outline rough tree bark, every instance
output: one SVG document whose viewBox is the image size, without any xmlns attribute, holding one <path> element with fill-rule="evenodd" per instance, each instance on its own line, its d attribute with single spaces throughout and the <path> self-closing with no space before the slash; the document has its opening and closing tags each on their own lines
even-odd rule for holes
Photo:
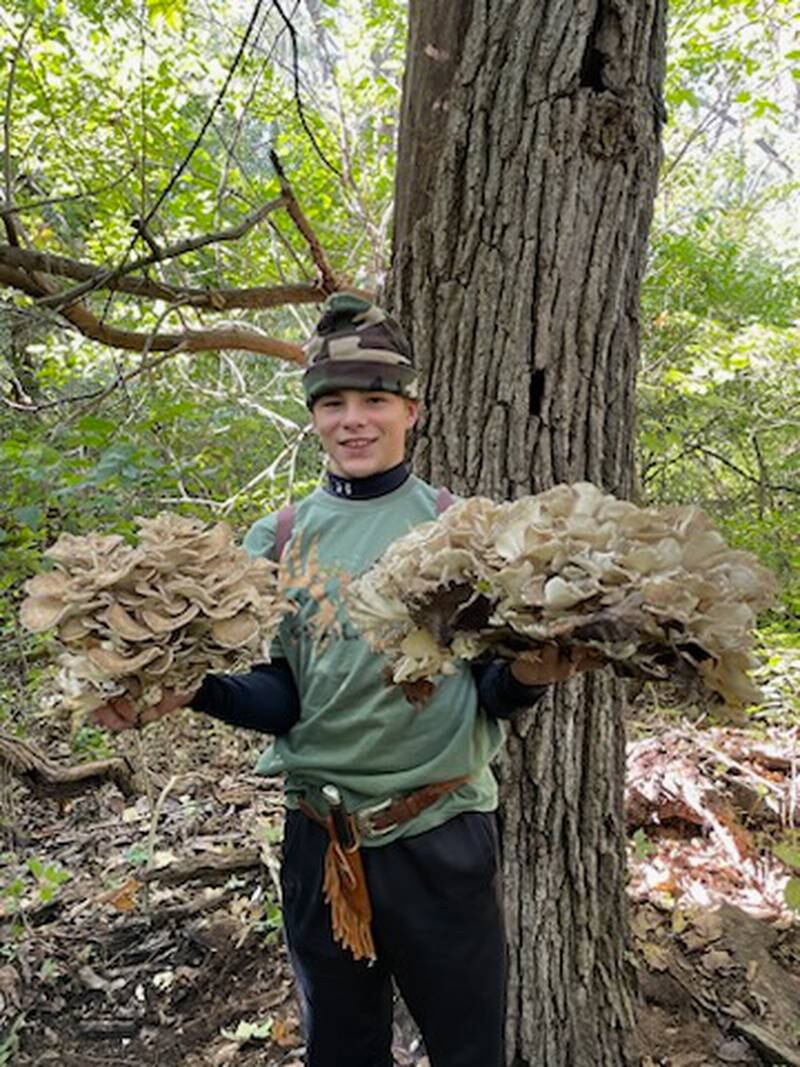
<svg viewBox="0 0 800 1067">
<path fill-rule="evenodd" d="M 623 497 L 631 492 L 634 381 L 638 357 L 638 299 L 660 154 L 665 41 L 665 0 L 458 0 L 410 0 L 409 57 L 401 121 L 394 256 L 388 300 L 409 332 L 424 375 L 424 411 L 413 454 L 416 471 L 459 492 L 509 499 L 556 483 L 588 479 Z M 603 674 L 565 684 L 511 735 L 502 767 L 504 868 L 510 951 L 507 1061 L 517 1067 L 597 1067 L 631 1062 L 632 998 L 626 919 L 623 812 L 624 736 L 621 691 Z"/>
</svg>

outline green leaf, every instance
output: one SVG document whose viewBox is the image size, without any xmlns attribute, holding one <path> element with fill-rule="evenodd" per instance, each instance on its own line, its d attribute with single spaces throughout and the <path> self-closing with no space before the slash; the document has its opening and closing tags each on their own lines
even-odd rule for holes
<svg viewBox="0 0 800 1067">
<path fill-rule="evenodd" d="M 796 868 L 800 871 L 800 845 L 793 845 L 782 842 L 772 846 L 772 851 L 775 856 L 788 866 Z"/>
<path fill-rule="evenodd" d="M 34 530 L 39 528 L 43 515 L 42 509 L 34 505 L 24 505 L 13 509 L 12 513 L 20 524 Z"/>
<path fill-rule="evenodd" d="M 147 0 L 148 17 L 152 25 L 162 22 L 173 31 L 179 31 L 182 25 L 185 7 L 184 0 Z"/>
<path fill-rule="evenodd" d="M 634 849 L 634 854 L 636 858 L 642 860 L 647 858 L 657 851 L 655 847 L 648 838 L 643 828 L 638 828 L 632 837 Z"/>
<path fill-rule="evenodd" d="M 56 886 L 59 886 L 70 880 L 71 876 L 70 872 L 63 868 L 53 865 L 48 865 L 43 872 L 43 876 L 46 881 Z"/>
<path fill-rule="evenodd" d="M 792 877 L 787 884 L 784 891 L 784 899 L 788 907 L 795 911 L 800 912 L 800 878 L 796 877 Z"/>
<path fill-rule="evenodd" d="M 235 1030 L 225 1029 L 221 1029 L 221 1035 L 227 1039 L 236 1041 L 241 1044 L 251 1041 L 258 1040 L 264 1040 L 269 1037 L 272 1027 L 272 1020 L 271 1018 L 259 1023 L 254 1023 L 243 1021 L 239 1022 Z"/>
<path fill-rule="evenodd" d="M 43 869 L 43 865 L 42 861 L 35 857 L 31 857 L 27 859 L 26 864 L 30 872 L 38 879 L 41 877 Z"/>
<path fill-rule="evenodd" d="M 117 429 L 115 421 L 92 415 L 82 417 L 77 424 L 77 428 L 83 440 L 87 445 L 98 446 L 103 444 Z"/>
<path fill-rule="evenodd" d="M 137 844 L 130 847 L 125 854 L 125 859 L 135 866 L 141 866 L 147 863 L 149 858 L 149 852 L 146 846 Z"/>
</svg>

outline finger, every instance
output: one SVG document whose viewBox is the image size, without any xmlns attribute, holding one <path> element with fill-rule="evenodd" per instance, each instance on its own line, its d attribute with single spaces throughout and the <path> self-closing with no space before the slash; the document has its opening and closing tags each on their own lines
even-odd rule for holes
<svg viewBox="0 0 800 1067">
<path fill-rule="evenodd" d="M 109 705 L 105 705 L 100 708 L 95 709 L 93 713 L 94 718 L 97 723 L 105 728 L 115 732 L 130 728 L 132 724 L 128 718 L 120 715 Z"/>
<path fill-rule="evenodd" d="M 119 697 L 115 697 L 108 701 L 108 705 L 119 716 L 129 721 L 133 721 L 136 717 L 137 712 L 131 700 L 124 696 Z"/>
<path fill-rule="evenodd" d="M 145 724 L 154 722 L 169 713 L 172 709 L 168 704 L 164 707 L 163 702 L 157 705 L 145 708 L 138 715 L 137 720 L 137 724 Z"/>
</svg>

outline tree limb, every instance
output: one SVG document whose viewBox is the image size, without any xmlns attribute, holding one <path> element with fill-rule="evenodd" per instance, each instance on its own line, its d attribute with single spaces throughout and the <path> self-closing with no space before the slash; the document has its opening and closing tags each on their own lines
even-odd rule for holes
<svg viewBox="0 0 800 1067">
<path fill-rule="evenodd" d="M 4 266 L 24 271 L 35 271 L 51 275 L 96 283 L 97 288 L 120 292 L 139 298 L 159 300 L 190 305 L 195 308 L 216 311 L 245 308 L 264 309 L 290 304 L 322 303 L 329 293 L 319 284 L 311 283 L 226 289 L 174 286 L 146 277 L 133 278 L 122 275 L 102 281 L 102 277 L 108 273 L 103 268 L 88 262 L 0 243 L 0 270 Z M 371 291 L 340 284 L 339 288 L 374 301 L 376 295 Z M 15 288 L 19 287 L 10 274 L 3 283 Z"/>
<path fill-rule="evenodd" d="M 141 333 L 106 325 L 99 320 L 82 304 L 74 304 L 61 310 L 60 314 L 84 336 L 107 346 L 130 351 L 189 352 L 235 350 L 256 352 L 300 365 L 306 363 L 302 346 L 271 337 L 258 330 L 235 323 L 229 323 L 208 329 L 197 330 L 189 329 L 179 333 Z M 41 279 L 33 279 L 22 271 L 0 265 L 0 282 L 37 297 L 46 291 L 41 284 Z"/>
<path fill-rule="evenodd" d="M 133 796 L 136 792 L 132 770 L 123 758 L 113 758 L 75 766 L 61 767 L 53 763 L 35 747 L 27 742 L 0 732 L 0 765 L 8 770 L 23 782 L 37 796 L 64 799 L 85 793 L 108 781 L 113 782 L 125 796 Z"/>
</svg>

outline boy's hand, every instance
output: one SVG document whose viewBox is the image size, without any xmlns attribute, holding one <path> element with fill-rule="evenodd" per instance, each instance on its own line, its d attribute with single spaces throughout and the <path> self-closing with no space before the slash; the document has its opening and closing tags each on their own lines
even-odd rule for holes
<svg viewBox="0 0 800 1067">
<path fill-rule="evenodd" d="M 196 694 L 196 690 L 188 693 L 171 690 L 165 690 L 161 701 L 156 705 L 137 711 L 130 699 L 124 696 L 113 698 L 93 711 L 93 716 L 96 723 L 112 731 L 117 732 L 127 729 L 136 728 L 148 723 L 153 722 L 178 709 L 188 705 Z"/>
<path fill-rule="evenodd" d="M 567 652 L 554 644 L 549 643 L 518 655 L 511 663 L 510 667 L 513 677 L 523 685 L 545 685 L 563 681 L 575 674 L 583 671 L 597 669 L 604 666 L 604 661 L 595 650 L 576 648 Z"/>
</svg>

